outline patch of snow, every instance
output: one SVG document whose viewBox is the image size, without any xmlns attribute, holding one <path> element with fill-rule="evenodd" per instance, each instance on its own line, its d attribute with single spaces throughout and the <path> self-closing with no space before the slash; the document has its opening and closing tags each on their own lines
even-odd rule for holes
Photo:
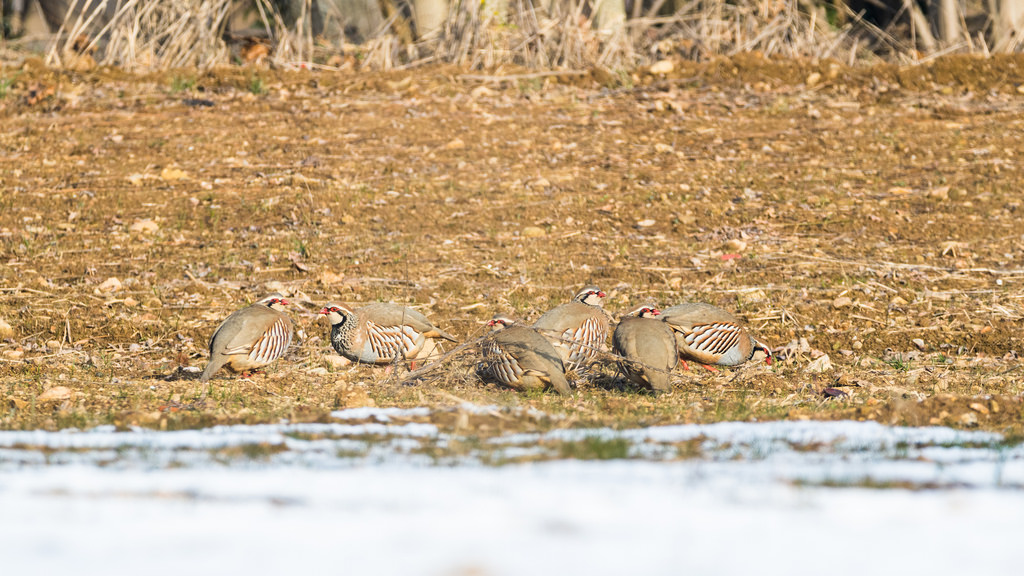
<svg viewBox="0 0 1024 576">
<path fill-rule="evenodd" d="M 429 408 L 424 407 L 420 407 L 409 409 L 404 409 L 392 407 L 383 408 L 369 407 L 360 407 L 341 410 L 331 412 L 331 417 L 340 420 L 361 420 L 374 419 L 380 422 L 390 422 L 391 418 L 396 417 L 404 418 L 415 417 L 424 417 L 429 416 L 431 412 Z"/>
</svg>

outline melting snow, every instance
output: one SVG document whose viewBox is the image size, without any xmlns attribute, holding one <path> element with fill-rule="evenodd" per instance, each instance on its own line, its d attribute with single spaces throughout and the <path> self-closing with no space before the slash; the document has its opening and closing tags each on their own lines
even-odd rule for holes
<svg viewBox="0 0 1024 576">
<path fill-rule="evenodd" d="M 1005 445 L 1000 435 L 939 428 L 893 428 L 871 423 L 841 422 L 722 423 L 625 430 L 593 429 L 504 436 L 466 453 L 464 440 L 425 423 L 393 424 L 394 419 L 429 416 L 428 410 L 361 409 L 335 412 L 336 423 L 227 426 L 185 431 L 116 430 L 0 432 L 0 556 L 5 574 L 237 573 L 270 574 L 332 571 L 391 575 L 648 574 L 876 574 L 939 573 L 1017 574 L 1020 564 L 1019 529 L 1024 507 L 1024 448 Z M 554 460 L 492 467 L 480 465 L 492 451 L 508 458 L 552 456 L 555 444 L 588 440 L 627 440 L 631 460 L 588 461 Z M 226 456 L 226 447 L 273 446 L 272 451 Z M 891 484 L 924 489 L 870 489 L 855 486 Z M 464 448 L 445 457 L 429 456 L 457 443 Z"/>
</svg>

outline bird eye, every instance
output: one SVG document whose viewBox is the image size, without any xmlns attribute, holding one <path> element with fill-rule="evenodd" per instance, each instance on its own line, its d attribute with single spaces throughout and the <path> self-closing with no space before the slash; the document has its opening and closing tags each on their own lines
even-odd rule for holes
<svg viewBox="0 0 1024 576">
<path fill-rule="evenodd" d="M 339 308 L 337 307 L 332 307 L 331 310 L 333 312 L 338 312 L 339 310 Z"/>
</svg>

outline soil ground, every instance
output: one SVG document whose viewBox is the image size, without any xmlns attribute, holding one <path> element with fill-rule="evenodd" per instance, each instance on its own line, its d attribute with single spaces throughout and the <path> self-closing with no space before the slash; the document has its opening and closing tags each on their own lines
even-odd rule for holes
<svg viewBox="0 0 1024 576">
<path fill-rule="evenodd" d="M 391 73 L 286 73 L 241 68 L 132 77 L 115 71 L 55 72 L 32 60 L 0 74 L 0 429 L 141 425 L 169 429 L 218 423 L 323 420 L 335 409 L 359 406 L 452 406 L 464 401 L 541 410 L 480 415 L 454 412 L 447 426 L 497 430 L 589 425 L 631 426 L 728 420 L 853 418 L 896 424 L 977 427 L 1017 435 L 1023 433 L 1024 199 L 1019 158 L 1024 152 L 1024 58 L 947 58 L 916 67 L 849 68 L 827 61 L 772 61 L 750 55 L 701 64 L 678 63 L 669 75 L 537 75 L 522 71 L 509 78 L 438 67 Z M 474 376 L 474 352 L 462 353 L 414 382 L 402 382 L 403 369 L 340 365 L 328 344 L 326 323 L 316 313 L 328 299 L 356 303 L 384 300 L 411 303 L 461 339 L 475 340 L 496 311 L 533 319 L 590 282 L 608 291 L 606 308 L 615 313 L 641 302 L 707 301 L 739 313 L 758 337 L 777 346 L 779 361 L 718 372 L 678 371 L 672 392 L 654 397 L 623 384 L 609 364 L 578 380 L 572 397 L 501 390 Z M 209 387 L 187 378 L 167 380 L 181 365 L 202 366 L 210 332 L 230 312 L 275 289 L 298 301 L 291 314 L 300 332 L 287 357 L 253 380 L 222 373 Z"/>
</svg>

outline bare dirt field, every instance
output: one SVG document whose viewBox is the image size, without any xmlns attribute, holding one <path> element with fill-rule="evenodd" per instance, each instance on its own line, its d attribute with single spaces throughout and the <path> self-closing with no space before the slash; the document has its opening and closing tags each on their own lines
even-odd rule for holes
<svg viewBox="0 0 1024 576">
<path fill-rule="evenodd" d="M 1019 159 L 1024 153 L 1024 58 L 949 58 L 914 67 L 847 68 L 831 62 L 781 62 L 745 56 L 702 64 L 678 63 L 669 74 L 611 78 L 604 74 L 491 76 L 442 67 L 383 74 L 284 73 L 239 68 L 138 77 L 110 71 L 53 72 L 32 61 L 0 73 L 0 429 L 87 427 L 103 424 L 171 429 L 212 424 L 324 420 L 334 409 L 363 406 L 457 406 L 463 401 L 540 410 L 431 416 L 439 426 L 480 432 L 595 425 L 616 427 L 758 419 L 867 419 L 889 424 L 974 427 L 1016 435 L 1023 433 L 1024 199 Z M 400 381 L 404 371 L 338 364 L 318 310 L 326 300 L 409 302 L 463 340 L 477 338 L 494 312 L 511 312 L 531 321 L 588 282 L 604 287 L 612 313 L 649 300 L 664 306 L 695 299 L 742 314 L 758 337 L 778 347 L 779 361 L 732 370 L 676 372 L 673 392 L 655 397 L 626 386 L 608 365 L 592 379 L 579 379 L 574 395 L 519 394 L 481 382 L 473 373 L 474 353 L 461 354 L 413 383 Z M 252 381 L 222 373 L 208 387 L 191 379 L 165 379 L 182 365 L 203 366 L 210 332 L 230 312 L 275 289 L 298 301 L 291 314 L 300 332 L 288 356 Z"/>
</svg>

